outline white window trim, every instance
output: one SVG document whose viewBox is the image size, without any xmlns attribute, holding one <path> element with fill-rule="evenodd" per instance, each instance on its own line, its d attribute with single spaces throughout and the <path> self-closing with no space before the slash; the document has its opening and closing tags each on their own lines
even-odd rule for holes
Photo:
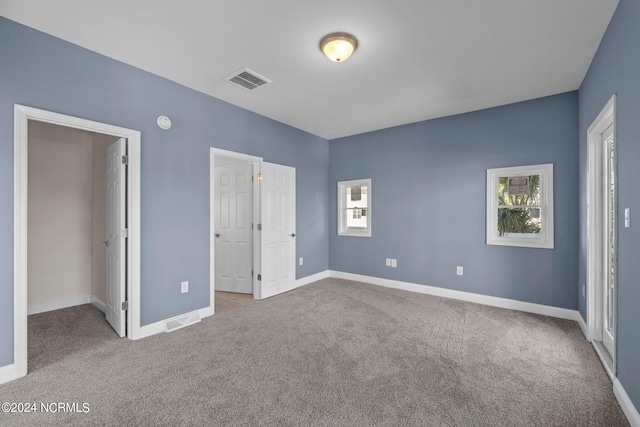
<svg viewBox="0 0 640 427">
<path fill-rule="evenodd" d="M 554 224 L 553 201 L 553 164 L 534 165 L 491 169 L 487 169 L 486 205 L 487 209 L 486 220 L 486 245 L 496 245 L 554 249 Z M 542 229 L 539 238 L 506 236 L 498 236 L 498 177 L 528 176 L 529 175 L 540 175 L 541 207 L 541 215 Z"/>
<path fill-rule="evenodd" d="M 339 181 L 337 185 L 337 193 L 338 201 L 337 205 L 338 223 L 338 235 L 343 236 L 366 237 L 371 237 L 371 226 L 372 222 L 371 218 L 372 206 L 372 194 L 371 179 L 359 179 L 361 180 Z M 367 230 L 346 230 L 346 211 L 345 202 L 346 188 L 361 185 L 367 186 Z"/>
</svg>

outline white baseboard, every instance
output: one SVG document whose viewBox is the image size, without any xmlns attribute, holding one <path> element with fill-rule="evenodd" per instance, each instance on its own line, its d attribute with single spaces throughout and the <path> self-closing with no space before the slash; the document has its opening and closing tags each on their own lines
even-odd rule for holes
<svg viewBox="0 0 640 427">
<path fill-rule="evenodd" d="M 616 397 L 627 419 L 632 427 L 640 427 L 640 414 L 629 397 L 621 383 L 618 378 L 615 378 L 613 385 L 613 390 Z"/>
<path fill-rule="evenodd" d="M 66 308 L 79 305 L 91 303 L 91 295 L 85 295 L 83 296 L 69 299 L 53 301 L 45 303 L 39 304 L 29 305 L 27 311 L 27 315 L 37 314 L 50 311 Z"/>
<path fill-rule="evenodd" d="M 579 311 L 509 299 L 478 294 L 425 285 L 361 275 L 337 271 L 330 271 L 330 277 L 363 282 L 391 288 L 459 300 L 491 306 L 549 316 L 568 320 L 579 321 L 580 316 Z"/>
<path fill-rule="evenodd" d="M 106 303 L 96 297 L 92 295 L 90 297 L 90 303 L 100 310 L 101 312 L 106 313 Z"/>
<path fill-rule="evenodd" d="M 14 380 L 20 378 L 18 370 L 14 362 L 14 364 L 4 366 L 0 368 L 0 385 Z"/>
<path fill-rule="evenodd" d="M 327 278 L 331 276 L 329 270 L 325 270 L 318 273 L 307 276 L 296 280 L 295 287 L 296 288 Z"/>
<path fill-rule="evenodd" d="M 166 332 L 166 324 L 167 322 L 188 316 L 193 313 L 197 313 L 201 319 L 212 315 L 214 310 L 210 306 L 204 308 L 187 313 L 182 314 L 146 325 L 140 327 L 139 332 L 135 337 L 131 337 L 131 339 L 136 340 L 164 332 Z"/>
</svg>

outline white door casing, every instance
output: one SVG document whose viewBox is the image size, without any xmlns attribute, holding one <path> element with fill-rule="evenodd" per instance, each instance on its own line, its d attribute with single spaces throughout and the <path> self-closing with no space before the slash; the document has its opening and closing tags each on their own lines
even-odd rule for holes
<svg viewBox="0 0 640 427">
<path fill-rule="evenodd" d="M 608 337 L 603 333 L 606 328 L 605 316 L 606 310 L 607 244 L 607 228 L 606 169 L 604 135 L 610 130 L 615 141 L 616 135 L 616 95 L 613 95 L 597 117 L 590 126 L 587 132 L 587 242 L 587 273 L 586 294 L 587 322 L 588 338 L 593 344 L 595 350 L 609 376 L 613 380 L 616 374 L 616 313 L 617 301 L 613 299 L 613 333 Z"/>
<path fill-rule="evenodd" d="M 262 299 L 288 291 L 295 287 L 295 267 L 296 245 L 295 241 L 296 219 L 296 187 L 295 168 L 264 162 L 261 165 L 260 196 L 260 221 L 261 225 L 260 238 L 260 271 L 261 279 L 259 283 L 260 292 L 258 298 Z"/>
<path fill-rule="evenodd" d="M 126 153 L 126 141 L 123 137 L 107 148 L 106 169 L 107 202 L 106 225 L 106 271 L 107 275 L 106 282 L 106 319 L 120 337 L 124 337 L 126 333 L 126 311 L 122 309 L 122 303 L 126 298 L 126 238 L 124 234 L 126 223 L 126 167 L 122 160 Z"/>
<path fill-rule="evenodd" d="M 215 251 L 215 290 L 222 291 L 253 294 L 253 286 L 251 274 L 253 266 L 253 234 L 251 228 L 253 212 L 253 186 L 251 178 L 253 173 L 253 165 L 245 162 L 215 167 L 215 218 L 214 223 Z"/>
<path fill-rule="evenodd" d="M 27 324 L 27 205 L 28 169 L 27 165 L 28 137 L 28 121 L 32 120 L 126 138 L 128 142 L 129 167 L 127 185 L 127 193 L 129 237 L 127 244 L 128 275 L 129 292 L 128 329 L 127 334 L 130 339 L 138 339 L 155 332 L 148 332 L 146 326 L 141 328 L 140 321 L 140 201 L 141 192 L 140 181 L 141 135 L 139 131 L 16 104 L 14 108 L 14 284 L 14 317 L 14 364 L 0 370 L 0 384 L 23 376 L 27 374 L 28 339 Z"/>
</svg>

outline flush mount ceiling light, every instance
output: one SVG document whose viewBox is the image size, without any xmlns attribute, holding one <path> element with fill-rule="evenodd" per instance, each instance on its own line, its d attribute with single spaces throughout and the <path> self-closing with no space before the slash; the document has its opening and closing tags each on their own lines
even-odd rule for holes
<svg viewBox="0 0 640 427">
<path fill-rule="evenodd" d="M 334 62 L 343 62 L 348 59 L 357 47 L 357 38 L 347 33 L 339 32 L 337 33 L 332 33 L 325 36 L 320 43 L 320 49 L 327 57 L 329 59 Z"/>
</svg>

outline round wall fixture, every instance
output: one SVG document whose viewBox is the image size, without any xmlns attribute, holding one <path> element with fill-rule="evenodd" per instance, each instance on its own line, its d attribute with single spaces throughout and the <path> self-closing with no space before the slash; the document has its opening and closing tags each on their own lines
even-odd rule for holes
<svg viewBox="0 0 640 427">
<path fill-rule="evenodd" d="M 157 123 L 160 128 L 166 130 L 170 129 L 172 125 L 171 119 L 164 115 L 162 115 L 157 118 Z"/>
</svg>

